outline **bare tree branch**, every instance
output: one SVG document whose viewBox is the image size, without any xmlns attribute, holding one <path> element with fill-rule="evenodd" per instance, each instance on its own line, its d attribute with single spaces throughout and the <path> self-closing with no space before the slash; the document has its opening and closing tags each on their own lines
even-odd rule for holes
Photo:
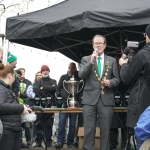
<svg viewBox="0 0 150 150">
<path fill-rule="evenodd" d="M 2 0 L 1 0 L 0 3 L 4 1 Z"/>
<path fill-rule="evenodd" d="M 11 8 L 9 7 L 19 6 L 19 4 L 16 4 L 10 5 L 6 7 L 5 6 L 4 4 L 0 4 L 1 5 L 3 5 L 4 9 L 0 15 L 1 16 L 4 14 L 6 9 Z"/>
<path fill-rule="evenodd" d="M 1 7 L 2 5 L 5 10 L 5 5 L 4 4 L 1 4 L 0 3 Z"/>
<path fill-rule="evenodd" d="M 3 6 L 4 11 L 3 9 L 2 12 L 0 15 L 1 16 L 5 11 L 5 5 L 4 4 L 0 4 L 2 6 Z"/>
<path fill-rule="evenodd" d="M 60 1 L 58 0 L 57 1 L 54 5 L 58 3 Z"/>
<path fill-rule="evenodd" d="M 50 6 L 51 2 L 52 1 L 48 0 L 48 6 Z"/>
<path fill-rule="evenodd" d="M 20 13 L 24 13 L 29 12 L 29 8 L 31 7 L 29 7 L 31 2 L 33 2 L 36 0 L 23 0 L 17 1 L 13 0 L 9 2 L 11 3 L 6 3 L 8 2 L 4 0 L 0 0 L 0 5 L 3 5 L 4 8 L 1 12 L 0 10 L 0 15 L 1 17 L 4 13 L 13 12 Z M 52 4 L 50 1 L 50 0 L 47 1 Z M 57 3 L 58 3 L 59 0 L 57 0 L 56 4 Z M 16 6 L 16 9 L 13 8 Z M 13 10 L 10 9 L 11 7 L 12 9 Z M 4 4 L 1 4 L 2 3 Z"/>
<path fill-rule="evenodd" d="M 19 6 L 19 4 L 15 4 L 13 5 L 8 6 L 4 9 L 7 9 L 14 6 Z"/>
<path fill-rule="evenodd" d="M 26 6 L 27 4 L 27 11 L 28 13 L 28 9 L 29 3 L 35 1 L 33 0 L 28 0 Z"/>
</svg>

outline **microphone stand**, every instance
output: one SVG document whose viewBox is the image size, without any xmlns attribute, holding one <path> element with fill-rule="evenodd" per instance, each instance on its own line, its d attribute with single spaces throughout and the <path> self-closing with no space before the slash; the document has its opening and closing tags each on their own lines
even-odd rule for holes
<svg viewBox="0 0 150 150">
<path fill-rule="evenodd" d="M 31 150 L 33 142 L 35 142 L 35 139 L 36 133 L 41 133 L 42 135 L 42 139 L 44 143 L 45 147 L 45 150 L 47 150 L 47 147 L 45 137 L 45 126 L 44 128 L 45 122 L 45 114 L 44 116 L 45 109 L 43 107 L 39 106 L 31 106 L 32 111 L 33 110 L 37 110 L 41 111 L 41 112 L 43 115 L 43 125 L 42 126 L 43 130 L 39 131 L 36 131 L 36 128 L 37 124 L 41 123 L 40 122 L 39 120 L 36 124 L 36 122 L 32 122 L 31 129 L 32 132 L 31 137 L 31 144 L 29 148 L 29 150 Z"/>
</svg>

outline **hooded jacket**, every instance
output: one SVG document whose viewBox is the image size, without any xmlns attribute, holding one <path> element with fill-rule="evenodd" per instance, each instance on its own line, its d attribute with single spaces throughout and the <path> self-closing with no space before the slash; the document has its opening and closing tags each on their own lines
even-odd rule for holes
<svg viewBox="0 0 150 150">
<path fill-rule="evenodd" d="M 150 106 L 150 43 L 148 43 L 145 47 L 136 54 L 134 58 L 130 64 L 123 64 L 121 67 L 120 72 L 120 76 L 122 80 L 125 84 L 129 85 L 131 84 L 130 90 L 129 90 L 130 92 L 128 104 L 127 121 L 126 125 L 129 127 L 134 128 L 139 118 L 139 117 L 148 106 Z"/>
<path fill-rule="evenodd" d="M 52 79 L 48 76 L 49 77 L 43 77 L 40 79 L 36 80 L 33 88 L 34 93 L 37 94 L 38 93 L 40 95 L 45 94 L 45 95 L 49 93 L 53 96 L 53 100 L 55 97 L 55 93 L 57 84 L 56 80 Z M 39 89 L 42 87 L 43 87 L 43 89 Z"/>
<path fill-rule="evenodd" d="M 19 104 L 18 105 L 18 101 L 15 95 L 10 89 L 11 89 L 9 85 L 8 85 L 4 82 L 1 80 L 0 81 L 0 119 L 1 119 L 5 130 L 7 129 L 17 131 L 21 131 L 22 129 L 21 120 L 21 116 L 20 116 L 24 109 L 24 106 Z"/>
</svg>

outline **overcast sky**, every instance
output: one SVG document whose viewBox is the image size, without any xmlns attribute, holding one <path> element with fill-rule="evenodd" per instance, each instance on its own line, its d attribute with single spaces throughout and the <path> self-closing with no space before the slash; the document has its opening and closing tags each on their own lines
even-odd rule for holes
<svg viewBox="0 0 150 150">
<path fill-rule="evenodd" d="M 73 61 L 72 60 L 57 52 L 49 52 L 42 50 L 37 49 L 17 44 L 10 44 L 9 50 L 12 54 L 17 56 L 18 60 L 17 68 L 18 68 L 22 67 L 26 69 L 26 78 L 32 81 L 34 80 L 35 73 L 40 70 L 41 66 L 44 65 L 48 65 L 50 68 L 50 74 L 51 78 L 55 79 L 58 81 L 61 75 L 66 73 L 67 72 L 68 64 Z M 45 8 L 46 7 L 57 3 L 62 1 L 64 0 L 35 0 L 26 7 L 24 5 L 24 1 L 20 0 L 4 0 L 6 6 L 9 6 L 9 4 L 14 4 L 18 2 L 20 4 L 20 8 L 24 11 L 20 11 L 17 9 L 11 8 L 7 10 L 6 11 L 1 17 L 0 24 L 0 33 L 1 33 L 5 34 L 5 30 L 6 18 L 9 17 L 17 15 L 17 13 L 21 14 L 26 12 L 30 12 Z M 0 40 L 0 45 L 1 43 L 1 38 Z M 6 43 L 6 42 L 7 41 L 3 42 Z"/>
</svg>

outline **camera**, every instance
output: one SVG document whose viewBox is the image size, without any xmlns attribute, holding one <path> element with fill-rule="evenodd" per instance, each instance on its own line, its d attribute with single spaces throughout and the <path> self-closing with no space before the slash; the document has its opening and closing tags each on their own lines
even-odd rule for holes
<svg viewBox="0 0 150 150">
<path fill-rule="evenodd" d="M 128 41 L 127 43 L 127 47 L 129 47 L 132 48 L 130 47 L 137 48 L 138 48 L 139 44 L 139 42 L 133 41 Z"/>
</svg>

